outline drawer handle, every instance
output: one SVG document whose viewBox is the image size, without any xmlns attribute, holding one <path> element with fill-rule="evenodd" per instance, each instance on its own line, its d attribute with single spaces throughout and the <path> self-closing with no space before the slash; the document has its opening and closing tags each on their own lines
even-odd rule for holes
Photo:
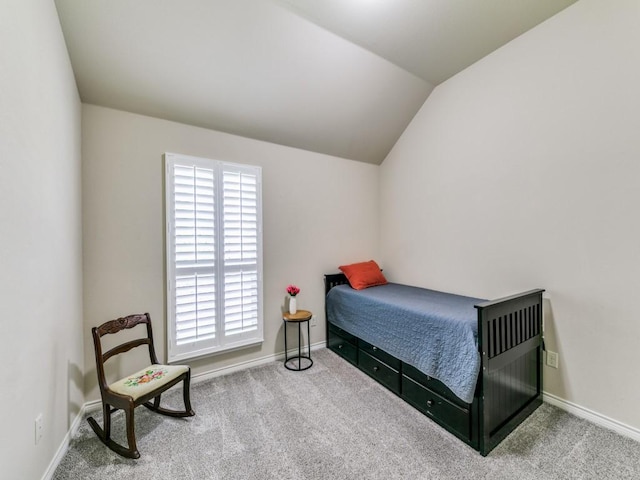
<svg viewBox="0 0 640 480">
<path fill-rule="evenodd" d="M 435 404 L 435 402 L 431 399 L 430 399 L 426 402 L 428 407 L 433 407 Z"/>
<path fill-rule="evenodd" d="M 376 373 L 379 369 L 379 368 L 378 366 L 374 366 L 373 369 Z"/>
</svg>

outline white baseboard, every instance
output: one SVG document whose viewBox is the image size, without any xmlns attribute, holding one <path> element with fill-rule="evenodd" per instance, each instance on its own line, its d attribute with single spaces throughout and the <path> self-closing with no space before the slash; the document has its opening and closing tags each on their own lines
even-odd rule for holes
<svg viewBox="0 0 640 480">
<path fill-rule="evenodd" d="M 96 411 L 101 409 L 102 408 L 102 404 L 101 399 L 97 399 L 97 400 L 90 401 L 85 403 L 83 407 L 84 411 L 84 413 L 88 413 Z"/>
<path fill-rule="evenodd" d="M 217 377 L 256 366 L 262 365 L 276 361 L 283 361 L 285 357 L 284 352 L 276 354 L 273 354 L 251 360 L 228 366 L 219 368 L 204 372 L 192 375 L 192 383 L 196 383 L 208 380 Z M 311 351 L 313 351 L 324 348 L 327 342 L 323 341 L 311 344 Z M 292 349 L 288 351 L 288 356 L 297 355 L 298 350 L 297 349 Z"/>
<path fill-rule="evenodd" d="M 548 403 L 576 416 L 583 419 L 624 436 L 640 442 L 640 429 L 635 428 L 613 419 L 591 410 L 548 393 L 543 392 L 543 401 Z"/>
<path fill-rule="evenodd" d="M 71 439 L 78 429 L 85 413 L 85 406 L 82 407 L 74 419 L 69 429 L 65 435 L 56 453 L 52 459 L 42 477 L 42 480 L 51 480 L 57 468 L 62 459 L 67 452 Z"/>
</svg>

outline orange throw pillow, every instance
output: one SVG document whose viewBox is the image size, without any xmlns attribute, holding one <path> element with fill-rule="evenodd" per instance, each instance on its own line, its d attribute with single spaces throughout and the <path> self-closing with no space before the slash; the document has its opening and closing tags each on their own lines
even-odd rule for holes
<svg viewBox="0 0 640 480">
<path fill-rule="evenodd" d="M 359 290 L 374 286 L 383 285 L 388 283 L 377 263 L 372 260 L 370 261 L 340 266 L 339 268 L 346 276 L 352 288 Z"/>
</svg>

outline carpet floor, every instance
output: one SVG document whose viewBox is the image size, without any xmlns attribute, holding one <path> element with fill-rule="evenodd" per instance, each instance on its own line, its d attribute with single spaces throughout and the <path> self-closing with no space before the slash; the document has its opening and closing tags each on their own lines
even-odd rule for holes
<svg viewBox="0 0 640 480">
<path fill-rule="evenodd" d="M 143 408 L 136 409 L 136 431 L 141 459 L 131 460 L 118 456 L 101 443 L 84 420 L 71 441 L 68 451 L 55 472 L 54 479 L 133 479 L 139 480 L 190 479 L 204 480 L 285 479 L 425 479 L 434 480 L 493 479 L 518 480 L 541 479 L 640 479 L 640 444 L 548 405 L 544 404 L 485 458 L 480 455 L 370 378 L 328 350 L 313 351 L 314 367 L 301 373 L 285 369 L 279 361 L 191 385 L 191 397 L 196 416 L 185 419 L 162 417 Z M 113 418 L 114 438 L 125 444 L 122 414 L 118 412 Z M 163 404 L 181 407 L 181 388 L 163 398 Z M 92 413 L 97 421 L 102 422 L 101 413 Z"/>
</svg>

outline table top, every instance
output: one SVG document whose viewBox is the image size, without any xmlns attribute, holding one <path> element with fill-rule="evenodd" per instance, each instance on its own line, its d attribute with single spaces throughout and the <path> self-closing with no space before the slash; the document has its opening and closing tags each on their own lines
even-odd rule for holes
<svg viewBox="0 0 640 480">
<path fill-rule="evenodd" d="M 288 312 L 283 313 L 283 320 L 289 322 L 300 322 L 309 321 L 313 316 L 312 312 L 305 310 L 297 310 L 295 314 L 291 314 Z"/>
</svg>

